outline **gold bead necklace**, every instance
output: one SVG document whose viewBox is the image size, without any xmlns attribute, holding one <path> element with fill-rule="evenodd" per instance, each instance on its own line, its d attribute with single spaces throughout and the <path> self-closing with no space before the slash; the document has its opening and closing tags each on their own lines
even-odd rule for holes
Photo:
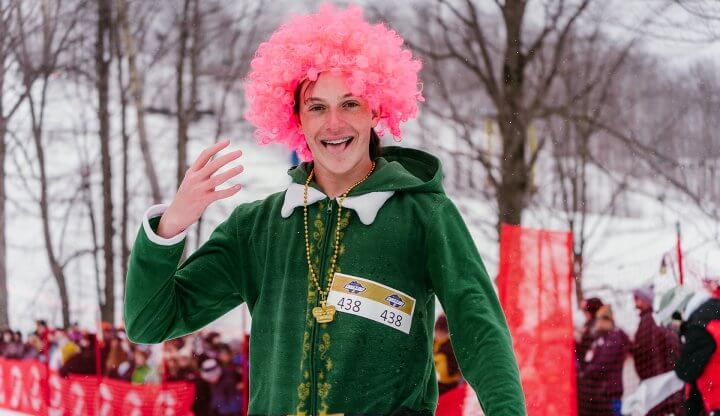
<svg viewBox="0 0 720 416">
<path fill-rule="evenodd" d="M 310 252 L 308 217 L 308 193 L 309 185 L 314 175 L 314 168 L 310 173 L 305 183 L 304 190 L 304 232 L 306 251 L 306 256 L 311 277 L 312 282 L 320 297 L 320 301 L 321 306 L 313 308 L 313 315 L 318 323 L 327 323 L 333 320 L 335 312 L 335 306 L 326 304 L 327 299 L 334 277 L 339 250 L 340 236 L 340 226 L 342 205 L 350 191 L 368 179 L 375 169 L 375 163 L 373 160 L 371 168 L 364 178 L 358 181 L 349 188 L 338 200 L 337 224 L 336 228 L 333 255 L 331 259 L 331 266 L 328 272 L 327 282 L 327 287 L 324 291 L 320 286 L 320 283 L 311 261 Z"/>
</svg>

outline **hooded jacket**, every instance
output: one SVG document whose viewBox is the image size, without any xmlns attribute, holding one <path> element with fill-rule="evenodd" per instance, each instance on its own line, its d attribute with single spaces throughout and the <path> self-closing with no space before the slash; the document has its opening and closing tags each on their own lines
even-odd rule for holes
<svg viewBox="0 0 720 416">
<path fill-rule="evenodd" d="M 687 320 L 681 327 L 681 335 L 684 341 L 682 347 L 680 356 L 675 366 L 675 371 L 680 379 L 688 383 L 686 407 L 688 415 L 702 414 L 703 410 L 709 411 L 720 410 L 720 389 L 718 389 L 716 380 L 720 377 L 720 351 L 718 351 L 718 340 L 720 340 L 720 330 L 717 325 L 720 321 L 720 298 L 714 298 L 706 299 L 698 297 L 694 303 L 705 300 L 702 304 L 696 305 L 689 304 L 686 312 Z"/>
<path fill-rule="evenodd" d="M 178 266 L 185 245 L 182 236 L 165 240 L 154 234 L 164 207 L 151 209 L 140 229 L 130 258 L 125 303 L 127 337 L 136 342 L 156 343 L 197 330 L 245 301 L 253 318 L 250 340 L 250 414 L 434 414 L 439 392 L 433 362 L 433 335 L 436 295 L 447 315 L 451 337 L 462 373 L 475 390 L 487 416 L 526 414 L 518 369 L 506 321 L 488 274 L 459 212 L 443 191 L 441 165 L 435 157 L 417 150 L 387 146 L 376 162 L 375 172 L 346 198 L 338 224 L 336 200 L 329 200 L 314 183 L 308 193 L 308 216 L 311 258 L 322 286 L 326 287 L 336 228 L 340 227 L 340 245 L 337 269 L 327 304 L 338 308 L 332 323 L 317 324 L 311 310 L 319 304 L 318 293 L 310 281 L 304 236 L 303 187 L 312 166 L 306 163 L 288 171 L 293 183 L 283 192 L 235 208 L 229 218 L 215 229 L 208 241 Z"/>
</svg>

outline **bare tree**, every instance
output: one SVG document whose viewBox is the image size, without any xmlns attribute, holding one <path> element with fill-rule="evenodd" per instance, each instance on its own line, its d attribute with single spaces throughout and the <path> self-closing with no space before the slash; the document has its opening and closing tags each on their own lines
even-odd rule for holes
<svg viewBox="0 0 720 416">
<path fill-rule="evenodd" d="M 129 145 L 130 137 L 127 124 L 128 92 L 127 82 L 124 78 L 124 52 L 120 32 L 119 8 L 116 7 L 111 33 L 112 37 L 111 44 L 114 50 L 117 72 L 116 72 L 120 103 L 120 117 L 122 145 L 122 170 L 121 201 L 122 205 L 121 212 L 121 229 L 120 233 L 121 247 L 120 257 L 121 261 L 122 291 L 123 295 L 120 299 L 124 299 L 125 278 L 127 273 L 130 250 L 128 240 L 128 235 L 129 231 L 128 227 L 129 215 L 128 209 L 129 203 L 128 181 L 129 171 L 128 167 L 129 163 Z"/>
<path fill-rule="evenodd" d="M 54 246 L 54 234 L 51 226 L 45 139 L 44 130 L 45 112 L 47 105 L 47 97 L 51 76 L 58 68 L 61 55 L 66 52 L 73 42 L 73 37 L 78 22 L 86 5 L 83 1 L 68 4 L 58 2 L 52 5 L 47 2 L 40 3 L 39 10 L 33 8 L 27 14 L 22 7 L 23 2 L 16 2 L 15 7 L 18 41 L 15 56 L 22 72 L 23 86 L 29 109 L 32 136 L 39 172 L 40 197 L 39 201 L 45 249 L 51 272 L 58 287 L 60 297 L 63 325 L 68 326 L 70 322 L 69 299 L 64 264 L 60 259 Z M 35 89 L 35 83 L 41 84 Z"/>
<path fill-rule="evenodd" d="M 559 197 L 559 206 L 564 220 L 573 236 L 573 272 L 578 303 L 584 298 L 582 279 L 587 256 L 585 243 L 597 232 L 597 225 L 591 229 L 587 223 L 589 214 L 606 215 L 614 214 L 618 201 L 627 189 L 629 176 L 637 173 L 634 168 L 627 169 L 618 181 L 612 173 L 607 175 L 611 182 L 612 189 L 593 189 L 589 181 L 591 168 L 595 174 L 608 172 L 608 168 L 600 163 L 593 153 L 596 149 L 604 147 L 596 144 L 604 138 L 602 130 L 592 124 L 579 121 L 558 111 L 556 105 L 570 113 L 585 114 L 588 119 L 605 119 L 616 116 L 616 110 L 619 106 L 618 97 L 623 96 L 620 80 L 634 77 L 633 68 L 626 65 L 629 60 L 640 60 L 631 54 L 634 43 L 630 42 L 620 49 L 613 40 L 606 36 L 598 23 L 593 31 L 586 34 L 574 33 L 570 36 L 563 67 L 559 69 L 558 79 L 559 85 L 554 92 L 556 103 L 545 108 L 554 108 L 553 114 L 546 119 L 544 125 L 550 137 L 554 174 L 551 194 L 553 198 Z"/>
<path fill-rule="evenodd" d="M 7 278 L 7 251 L 6 228 L 6 171 L 5 166 L 7 151 L 7 134 L 8 124 L 24 101 L 26 94 L 21 92 L 13 96 L 9 95 L 11 90 L 6 83 L 6 76 L 10 70 L 9 56 L 16 45 L 17 38 L 12 35 L 14 28 L 14 13 L 16 9 L 15 1 L 0 2 L 0 90 L 2 94 L 0 101 L 0 328 L 9 328 Z M 7 108 L 5 104 L 7 96 L 12 96 L 12 100 L 8 100 Z"/>
<path fill-rule="evenodd" d="M 200 49 L 209 51 L 204 60 L 206 64 L 202 73 L 207 76 L 218 84 L 219 91 L 211 102 L 211 112 L 215 119 L 214 142 L 218 142 L 228 129 L 231 121 L 236 120 L 236 115 L 228 112 L 228 102 L 231 96 L 241 101 L 236 102 L 236 107 L 241 110 L 244 105 L 244 96 L 238 88 L 243 75 L 247 72 L 254 50 L 261 39 L 266 37 L 273 24 L 265 21 L 269 13 L 266 5 L 259 1 L 248 1 L 243 3 L 241 8 L 235 13 L 225 10 L 217 13 L 215 24 L 211 27 L 205 26 L 205 39 L 198 39 L 198 42 L 204 41 Z M 203 228 L 203 216 L 198 221 L 195 229 L 196 235 L 195 241 L 199 245 Z"/>
<path fill-rule="evenodd" d="M 130 79 L 130 86 L 136 112 L 136 117 L 137 129 L 140 143 L 140 147 L 144 161 L 146 175 L 150 184 L 152 198 L 154 203 L 160 203 L 162 199 L 162 195 L 158 178 L 153 161 L 145 124 L 145 119 L 144 88 L 137 61 L 137 52 L 135 46 L 135 40 L 129 24 L 128 15 L 128 4 L 127 0 L 117 0 L 118 14 L 118 20 L 121 30 L 124 49 L 127 56 Z"/>
<path fill-rule="evenodd" d="M 197 91 L 201 36 L 202 32 L 200 7 L 198 0 L 185 0 L 179 24 L 180 29 L 177 61 L 176 66 L 176 98 L 177 136 L 177 159 L 176 182 L 178 187 L 181 183 L 187 169 L 187 157 L 188 129 L 191 122 L 195 117 L 197 109 Z M 185 62 L 188 58 L 190 62 L 190 93 L 189 102 L 185 104 Z M 191 37 L 192 43 L 188 54 L 188 42 Z"/>
<path fill-rule="evenodd" d="M 97 0 L 97 26 L 95 55 L 96 77 L 96 87 L 98 95 L 98 108 L 99 134 L 101 154 L 103 207 L 103 240 L 104 266 L 104 297 L 100 301 L 101 320 L 115 324 L 115 299 L 114 295 L 115 283 L 113 242 L 115 233 L 113 225 L 112 170 L 112 162 L 110 154 L 110 117 L 108 109 L 109 99 L 109 85 L 111 61 L 113 55 L 109 40 L 112 29 L 112 14 L 110 0 Z"/>
<path fill-rule="evenodd" d="M 421 40 L 412 41 L 412 46 L 428 59 L 436 61 L 451 61 L 469 77 L 465 84 L 480 86 L 486 94 L 502 140 L 499 161 L 496 169 L 482 153 L 476 159 L 485 167 L 488 180 L 494 189 L 499 217 L 497 223 L 520 224 L 523 211 L 528 205 L 532 190 L 530 175 L 542 143 L 532 149 L 528 145 L 528 129 L 546 103 L 550 92 L 556 84 L 558 72 L 562 65 L 568 39 L 575 25 L 588 8 L 590 0 L 572 3 L 561 0 L 544 4 L 544 22 L 536 29 L 527 22 L 528 2 L 520 0 L 495 1 L 493 5 L 500 17 L 500 27 L 496 26 L 477 3 L 471 0 L 438 0 L 436 4 L 423 10 L 420 20 L 437 28 L 433 31 L 425 30 Z M 467 126 L 468 134 L 479 128 L 478 111 L 463 114 L 450 108 L 450 118 Z M 494 28 L 496 32 L 503 32 L 502 39 L 492 33 Z M 431 39 L 439 33 L 441 39 Z M 445 78 L 438 80 L 441 85 Z"/>
</svg>

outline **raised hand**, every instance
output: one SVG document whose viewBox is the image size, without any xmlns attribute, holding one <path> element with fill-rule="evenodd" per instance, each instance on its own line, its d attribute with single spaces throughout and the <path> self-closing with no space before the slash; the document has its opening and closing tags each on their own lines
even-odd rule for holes
<svg viewBox="0 0 720 416">
<path fill-rule="evenodd" d="M 240 150 L 228 153 L 211 161 L 212 157 L 230 144 L 229 140 L 225 139 L 203 150 L 197 159 L 187 171 L 172 202 L 161 218 L 157 231 L 158 235 L 165 238 L 170 238 L 180 233 L 198 220 L 209 205 L 218 200 L 230 197 L 235 194 L 242 188 L 239 184 L 222 190 L 216 190 L 216 188 L 243 171 L 243 166 L 238 166 L 221 173 L 216 173 L 220 168 L 237 159 L 243 154 Z"/>
</svg>

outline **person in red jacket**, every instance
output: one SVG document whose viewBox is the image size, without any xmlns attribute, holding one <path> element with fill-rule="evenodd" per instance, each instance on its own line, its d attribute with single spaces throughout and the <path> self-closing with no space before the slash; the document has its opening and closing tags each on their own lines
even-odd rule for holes
<svg viewBox="0 0 720 416">
<path fill-rule="evenodd" d="M 697 294 L 689 302 L 684 315 L 686 320 L 681 326 L 681 338 L 683 342 L 680 356 L 675 367 L 675 371 L 679 378 L 687 383 L 686 388 L 686 406 L 687 416 L 720 415 L 720 348 L 720 299 L 717 295 L 717 282 L 714 288 L 711 284 L 709 288 L 715 296 L 708 298 L 707 294 Z"/>
</svg>

